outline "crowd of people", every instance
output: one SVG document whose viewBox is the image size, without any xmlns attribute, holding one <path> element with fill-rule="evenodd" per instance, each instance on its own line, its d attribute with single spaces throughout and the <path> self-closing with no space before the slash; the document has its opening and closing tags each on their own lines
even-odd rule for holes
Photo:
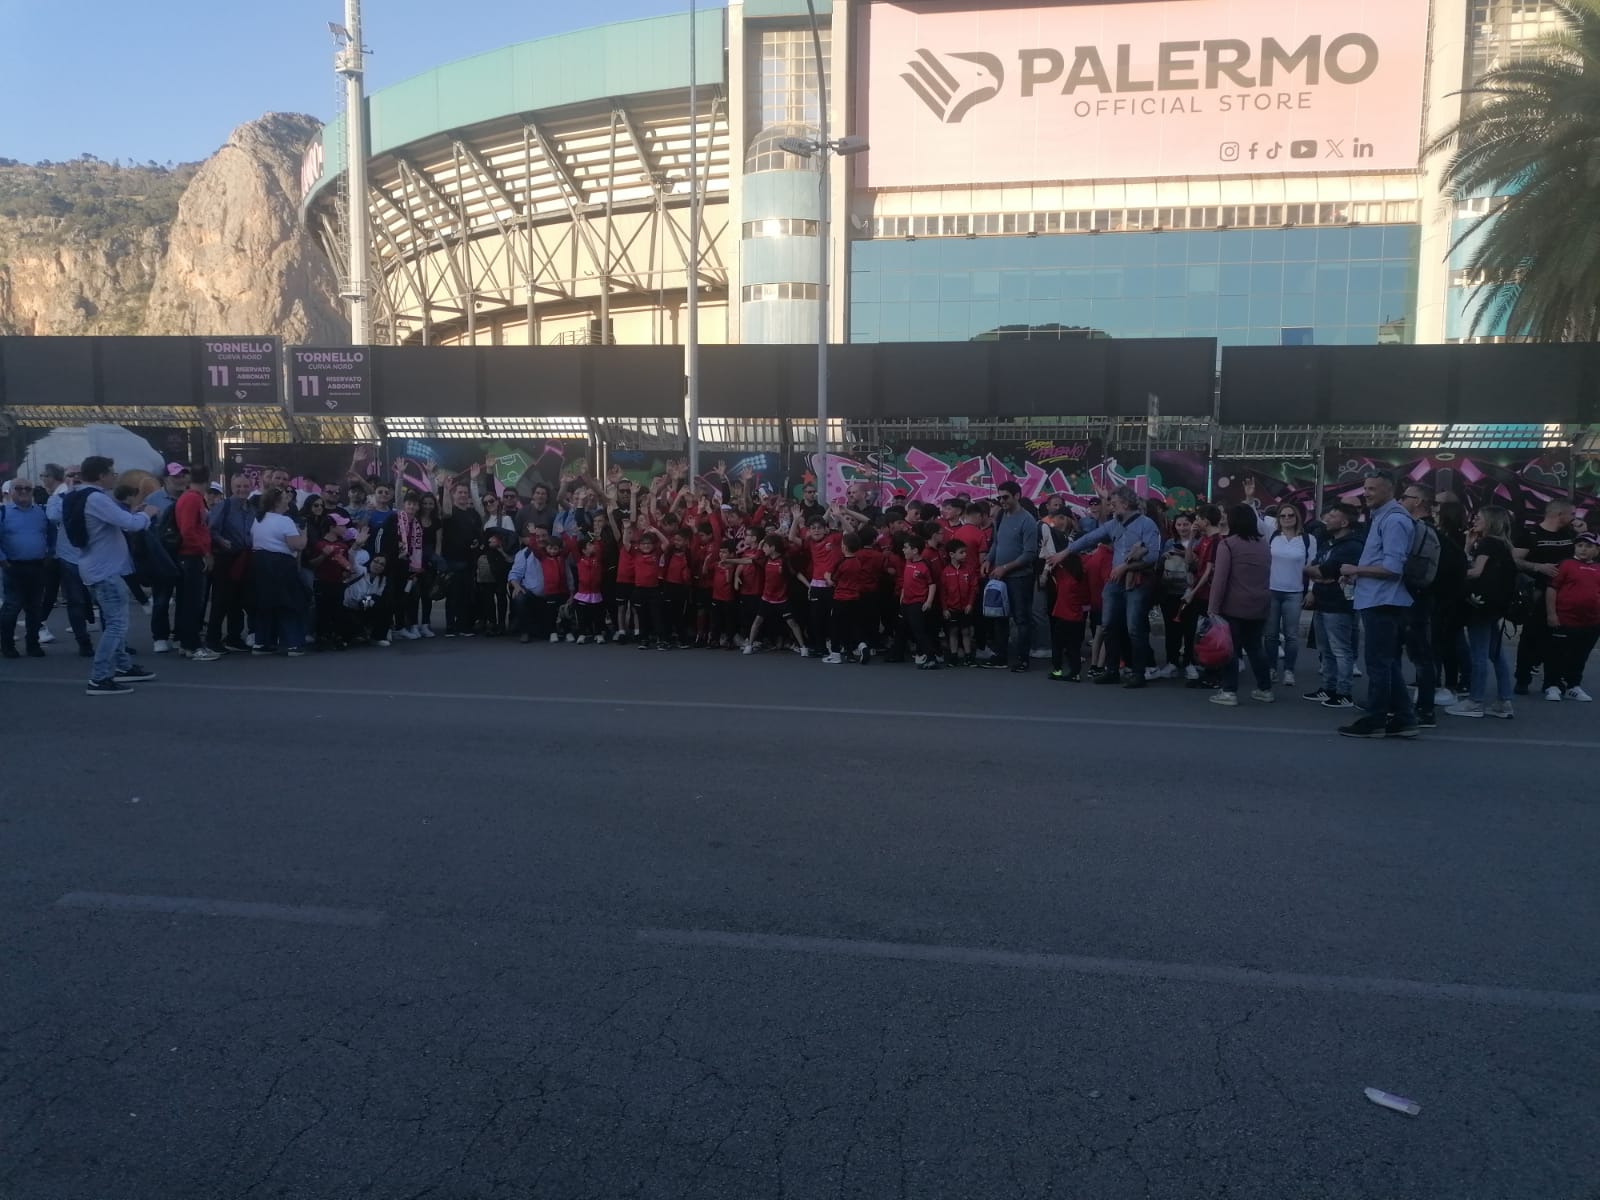
<svg viewBox="0 0 1600 1200">
<path fill-rule="evenodd" d="M 1239 706 L 1241 673 L 1248 670 L 1252 701 L 1268 704 L 1295 687 L 1306 612 L 1320 678 L 1303 699 L 1352 713 L 1346 736 L 1407 738 L 1437 725 L 1437 716 L 1512 718 L 1512 696 L 1529 694 L 1536 671 L 1546 701 L 1589 701 L 1582 674 L 1600 631 L 1600 542 L 1561 500 L 1527 530 L 1494 505 L 1468 515 L 1459 498 L 1378 473 L 1367 478 L 1360 504 L 1334 503 L 1310 518 L 1298 505 L 1206 504 L 1176 513 L 1121 486 L 1080 507 L 1057 495 L 1034 504 L 1005 482 L 989 497 L 877 506 L 861 484 L 827 504 L 811 482 L 787 500 L 733 484 L 725 491 L 676 470 L 645 485 L 580 478 L 518 492 L 479 467 L 437 491 L 404 491 L 356 480 L 322 486 L 279 469 L 214 481 L 204 465 L 121 475 L 107 458 L 7 482 L 0 514 L 0 657 L 44 656 L 50 610 L 60 602 L 81 656 L 92 659 L 88 695 L 124 695 L 155 674 L 135 661 L 127 640 L 131 604 L 150 612 L 151 651 L 206 664 L 229 654 L 289 656 L 438 637 L 433 608 L 443 606 L 443 637 L 763 653 L 785 650 L 832 665 L 910 662 L 922 670 L 969 666 L 1023 673 L 1047 655 L 1050 680 L 1137 688 L 1179 678 L 1223 707 Z M 1165 642 L 1159 665 L 1151 639 L 1157 613 Z M 1513 661 L 1507 630 L 1520 630 Z"/>
</svg>

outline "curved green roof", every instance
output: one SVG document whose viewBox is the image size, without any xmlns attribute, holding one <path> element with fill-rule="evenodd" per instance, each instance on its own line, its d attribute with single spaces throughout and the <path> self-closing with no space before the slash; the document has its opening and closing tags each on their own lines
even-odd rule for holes
<svg viewBox="0 0 1600 1200">
<path fill-rule="evenodd" d="M 441 66 L 370 94 L 366 101 L 371 154 L 375 156 L 425 138 L 501 118 L 605 98 L 672 90 L 689 87 L 689 19 L 687 12 L 597 27 L 515 44 Z M 716 85 L 724 83 L 723 10 L 702 11 L 696 24 L 697 84 Z M 324 159 L 322 174 L 305 199 L 307 203 L 345 169 L 343 115 L 329 122 L 323 131 Z"/>
</svg>

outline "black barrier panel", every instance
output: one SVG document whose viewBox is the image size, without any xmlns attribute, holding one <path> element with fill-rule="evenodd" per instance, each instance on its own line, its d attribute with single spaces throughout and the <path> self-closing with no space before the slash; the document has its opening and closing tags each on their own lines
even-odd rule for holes
<svg viewBox="0 0 1600 1200">
<path fill-rule="evenodd" d="M 97 366 L 93 339 L 85 337 L 14 337 L 4 339 L 3 362 L 5 381 L 3 393 L 7 406 L 14 408 L 56 405 L 88 406 L 100 403 L 96 384 Z"/>
<path fill-rule="evenodd" d="M 672 346 L 601 346 L 585 348 L 592 372 L 593 416 L 601 420 L 620 418 L 682 418 L 686 392 L 684 349 Z"/>
<path fill-rule="evenodd" d="M 879 357 L 876 344 L 830 344 L 828 348 L 828 408 L 830 420 L 869 420 L 883 415 L 878 382 Z M 790 376 L 791 418 L 814 421 L 817 411 L 817 351 L 813 344 L 782 347 Z"/>
<path fill-rule="evenodd" d="M 1450 420 L 1471 423 L 1589 423 L 1595 419 L 1596 370 L 1600 347 L 1590 344 L 1469 344 L 1451 348 L 1459 361 L 1459 399 Z"/>
<path fill-rule="evenodd" d="M 1319 360 L 1314 348 L 1246 347 L 1224 347 L 1222 353 L 1221 423 L 1230 425 L 1310 424 L 1319 385 Z"/>
<path fill-rule="evenodd" d="M 953 417 L 982 417 L 992 414 L 989 355 L 994 343 L 880 343 L 873 347 L 877 358 L 876 369 L 878 412 L 884 416 L 924 418 Z"/>
<path fill-rule="evenodd" d="M 589 351 L 581 347 L 536 347 L 481 347 L 471 352 L 479 358 L 479 382 L 483 397 L 483 412 L 486 417 L 582 417 L 587 411 L 584 394 L 585 363 Z"/>
<path fill-rule="evenodd" d="M 476 372 L 477 358 L 467 347 L 403 347 L 373 346 L 372 350 L 375 411 L 382 417 L 406 417 L 473 418 L 480 415 Z"/>
<path fill-rule="evenodd" d="M 799 346 L 734 345 L 702 347 L 700 352 L 699 415 L 708 418 L 777 418 L 803 416 L 814 411 L 814 387 L 806 393 L 796 392 L 797 352 L 815 357 L 815 347 Z"/>
<path fill-rule="evenodd" d="M 1109 341 L 1103 339 L 1051 340 L 989 343 L 992 385 L 999 417 L 1058 417 L 1103 414 L 1107 412 Z"/>
<path fill-rule="evenodd" d="M 1453 375 L 1459 360 L 1458 346 L 1379 346 L 1319 347 L 1326 376 L 1326 404 L 1313 408 L 1310 424 L 1379 423 L 1444 423 L 1450 421 L 1451 402 L 1456 390 Z M 1298 424 L 1296 418 L 1276 417 L 1274 424 Z"/>
<path fill-rule="evenodd" d="M 101 403 L 111 406 L 172 407 L 200 406 L 202 400 L 202 380 L 199 357 L 199 339 L 179 337 L 102 337 L 96 339 L 100 358 Z"/>
<path fill-rule="evenodd" d="M 1161 416 L 1211 417 L 1214 411 L 1216 379 L 1216 340 L 1203 337 L 1106 341 L 1112 357 L 1110 399 L 1115 405 L 1087 415 L 1115 415 L 1140 419 L 1148 414 L 1149 395 L 1158 396 Z"/>
</svg>

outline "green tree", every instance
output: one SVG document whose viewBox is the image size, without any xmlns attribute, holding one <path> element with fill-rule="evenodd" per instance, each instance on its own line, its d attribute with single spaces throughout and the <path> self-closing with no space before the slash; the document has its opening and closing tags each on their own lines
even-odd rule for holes
<svg viewBox="0 0 1600 1200">
<path fill-rule="evenodd" d="M 1467 269 L 1484 282 L 1471 330 L 1503 325 L 1507 333 L 1542 341 L 1600 341 L 1600 230 L 1593 221 L 1600 210 L 1600 0 L 1554 0 L 1561 28 L 1526 56 L 1490 70 L 1463 92 L 1469 106 L 1460 120 L 1429 146 L 1428 154 L 1450 150 L 1443 189 L 1456 198 L 1488 193 L 1498 198 L 1461 236 L 1455 246 L 1475 242 Z"/>
</svg>

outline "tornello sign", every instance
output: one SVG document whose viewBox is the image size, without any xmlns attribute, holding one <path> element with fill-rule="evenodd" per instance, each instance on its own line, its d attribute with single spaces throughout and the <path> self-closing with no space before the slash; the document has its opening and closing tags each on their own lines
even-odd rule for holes
<svg viewBox="0 0 1600 1200">
<path fill-rule="evenodd" d="M 866 187 L 1336 171 L 1413 170 L 1418 164 L 1427 32 L 1427 5 L 1373 0 L 1152 0 L 1136 4 L 1031 5 L 1004 2 L 965 9 L 935 0 L 884 0 L 864 7 L 861 91 L 872 150 L 862 165 Z"/>
</svg>

